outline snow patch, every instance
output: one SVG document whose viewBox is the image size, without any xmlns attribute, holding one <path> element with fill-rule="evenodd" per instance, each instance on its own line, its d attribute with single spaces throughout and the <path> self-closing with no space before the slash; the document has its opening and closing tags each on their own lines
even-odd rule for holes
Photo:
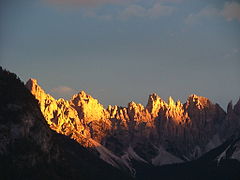
<svg viewBox="0 0 240 180">
<path fill-rule="evenodd" d="M 240 161 L 240 149 L 238 146 L 237 148 L 234 152 L 231 157 L 231 159 L 238 159 L 236 160 Z"/>
<path fill-rule="evenodd" d="M 122 156 L 121 157 L 121 158 L 126 166 L 127 166 L 133 176 L 134 177 L 135 177 L 136 171 L 130 164 L 131 164 L 131 158 L 130 158 L 128 153 L 127 153 Z"/>
<path fill-rule="evenodd" d="M 142 158 L 135 152 L 131 146 L 129 146 L 127 150 L 127 152 L 130 158 L 138 161 L 141 161 L 148 164 L 148 162 Z"/>
<path fill-rule="evenodd" d="M 119 165 L 124 163 L 120 161 L 123 161 L 117 156 L 110 151 L 106 148 L 97 142 L 93 140 L 91 140 L 91 142 L 94 146 L 97 151 L 99 152 L 100 156 L 101 159 L 115 167 L 120 168 L 121 166 Z"/>
<path fill-rule="evenodd" d="M 158 155 L 154 158 L 152 160 L 152 164 L 156 166 L 164 165 L 169 164 L 178 163 L 183 162 L 183 161 L 175 156 L 168 152 L 162 147 L 161 146 L 157 148 L 158 150 Z"/>
<path fill-rule="evenodd" d="M 205 147 L 205 152 L 207 152 L 215 148 L 221 144 L 223 143 L 221 141 L 218 134 L 215 134 L 213 137 L 208 143 Z"/>
<path fill-rule="evenodd" d="M 236 160 L 240 161 L 240 140 L 237 142 L 236 143 L 232 148 L 234 148 L 234 151 L 230 158 L 232 159 L 236 159 Z"/>
</svg>

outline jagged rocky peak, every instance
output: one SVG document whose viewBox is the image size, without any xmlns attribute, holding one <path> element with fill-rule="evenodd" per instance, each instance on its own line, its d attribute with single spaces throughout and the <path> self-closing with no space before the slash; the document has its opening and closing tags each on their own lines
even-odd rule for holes
<svg viewBox="0 0 240 180">
<path fill-rule="evenodd" d="M 77 94 L 73 95 L 70 101 L 68 102 L 74 106 L 81 106 L 86 105 L 90 108 L 94 108 L 98 107 L 99 108 L 104 109 L 103 105 L 99 103 L 97 99 L 93 98 L 92 96 L 88 94 L 84 91 L 81 91 Z"/>
<path fill-rule="evenodd" d="M 188 97 L 187 102 L 183 105 L 179 100 L 175 102 L 171 96 L 166 103 L 155 93 L 150 94 L 148 100 L 146 107 L 141 104 L 136 103 L 132 101 L 126 107 L 116 106 L 110 106 L 106 109 L 95 98 L 83 91 L 73 95 L 69 101 L 62 99 L 56 100 L 45 93 L 38 84 L 36 80 L 30 80 L 26 85 L 32 93 L 40 102 L 41 111 L 51 128 L 59 133 L 69 136 L 77 141 L 85 147 L 96 147 L 94 141 L 110 150 L 114 153 L 123 155 L 127 148 L 132 145 L 137 154 L 141 156 L 144 153 L 143 157 L 149 160 L 153 156 L 144 150 L 144 146 L 148 146 L 148 143 L 158 147 L 160 142 L 163 148 L 170 149 L 169 152 L 179 157 L 178 151 L 190 159 L 196 157 L 191 154 L 196 146 L 200 146 L 201 152 L 200 154 L 204 152 L 205 146 L 213 136 L 219 132 L 220 124 L 225 118 L 226 114 L 219 105 L 211 103 L 209 99 L 204 97 L 198 96 L 194 94 Z M 239 123 L 239 116 L 235 112 L 240 112 L 240 99 L 235 106 L 229 105 L 229 109 L 234 109 L 232 114 L 228 116 L 228 120 L 225 127 L 229 127 L 229 133 L 226 133 L 226 137 L 238 127 L 240 127 Z M 167 143 L 166 139 L 170 142 L 171 146 Z M 102 158 L 106 156 L 100 153 Z"/>
<path fill-rule="evenodd" d="M 231 113 L 233 110 L 233 104 L 231 100 L 228 104 L 227 109 L 227 113 Z"/>
<path fill-rule="evenodd" d="M 79 92 L 76 96 L 77 96 L 84 99 L 92 98 L 92 96 L 88 94 L 84 91 L 83 90 Z"/>
<path fill-rule="evenodd" d="M 53 115 L 49 115 L 51 116 L 50 117 L 46 117 L 50 114 L 53 114 L 53 110 L 57 108 L 57 104 L 55 103 L 55 99 L 50 95 L 45 92 L 38 83 L 38 81 L 36 79 L 30 78 L 25 85 L 28 90 L 33 94 L 38 101 L 40 108 L 42 112 L 46 111 L 46 113 L 43 113 L 46 120 L 51 120 L 49 119 L 53 118 Z M 51 121 L 48 121 L 49 124 L 51 124 Z"/>
<path fill-rule="evenodd" d="M 155 101 L 162 98 L 159 97 L 161 96 L 158 96 L 155 92 L 149 95 L 149 101 Z"/>
<path fill-rule="evenodd" d="M 188 107 L 197 107 L 199 109 L 203 109 L 207 107 L 209 107 L 213 105 L 208 98 L 196 95 L 197 94 L 193 94 L 189 96 L 187 100 L 186 105 Z"/>
<path fill-rule="evenodd" d="M 123 122 L 125 125 L 124 125 L 126 128 L 126 124 L 124 123 L 127 123 L 125 122 L 129 120 L 128 113 L 128 109 L 125 107 L 123 107 L 115 105 L 113 106 L 109 105 L 107 109 L 107 110 L 109 114 L 111 119 L 119 119 L 123 120 L 120 122 Z"/>
<path fill-rule="evenodd" d="M 38 84 L 38 83 L 37 79 L 31 78 L 27 81 L 26 86 L 27 88 L 32 91 L 35 92 L 38 90 L 44 91 Z"/>
<path fill-rule="evenodd" d="M 187 119 L 188 117 L 187 111 L 186 113 L 183 107 L 183 104 L 182 104 L 179 99 L 176 103 L 170 95 L 168 102 L 166 112 L 165 110 L 166 117 L 171 118 L 176 122 L 179 123 L 183 121 L 185 121 L 186 117 Z"/>
<path fill-rule="evenodd" d="M 132 102 L 128 103 L 128 109 L 130 110 L 131 109 L 135 109 L 136 111 L 136 109 L 140 110 L 144 110 L 146 108 L 141 104 L 135 103 L 134 101 L 130 101 Z"/>
<path fill-rule="evenodd" d="M 170 96 L 168 100 L 168 105 L 169 107 L 174 108 L 176 107 L 176 104 L 172 97 Z"/>
<path fill-rule="evenodd" d="M 27 81 L 26 86 L 31 92 L 31 93 L 35 95 L 35 96 L 40 98 L 41 96 L 45 94 L 44 90 L 38 85 L 38 81 L 35 79 L 31 78 Z"/>
<path fill-rule="evenodd" d="M 107 119 L 109 116 L 109 112 L 106 110 L 105 109 L 102 104 L 99 103 L 98 100 L 89 95 L 83 91 L 80 91 L 80 92 L 72 97 L 70 101 L 69 101 L 71 106 L 78 112 L 80 119 L 83 119 L 87 121 L 88 122 L 94 121 L 98 121 L 103 119 Z"/>
<path fill-rule="evenodd" d="M 30 78 L 25 85 L 29 90 L 35 97 L 38 101 L 40 106 L 41 111 L 43 111 L 47 110 L 49 112 L 53 109 L 55 109 L 57 105 L 56 102 L 56 100 L 50 95 L 45 92 L 38 83 L 38 81 L 36 79 Z M 63 99 L 59 99 L 59 102 L 64 101 Z"/>
<path fill-rule="evenodd" d="M 37 84 L 38 83 L 37 79 L 31 78 L 26 82 L 28 83 Z"/>
<path fill-rule="evenodd" d="M 81 143 L 86 136 L 82 132 L 85 128 L 74 130 L 82 124 L 77 123 L 77 119 L 73 120 L 74 116 L 71 115 L 71 107 L 62 106 L 62 107 L 54 106 L 55 101 L 50 102 L 46 99 L 37 103 L 33 97 L 16 75 L 4 70 L 0 66 L 0 155 L 0 165 L 1 179 L 56 179 L 60 180 L 67 179 L 71 180 L 76 179 L 96 179 L 100 177 L 104 179 L 129 179 L 126 177 L 121 177 L 121 173 L 117 171 L 113 168 L 100 160 L 95 155 L 68 138 L 58 134 L 50 130 L 45 121 L 53 121 L 57 124 L 53 129 L 60 133 L 70 136 Z M 30 79 L 26 85 L 35 97 L 41 90 L 36 80 Z M 43 106 L 40 111 L 39 107 L 40 102 Z M 63 103 L 63 98 L 57 101 Z M 45 119 L 41 115 L 44 114 Z"/>
<path fill-rule="evenodd" d="M 153 117 L 157 117 L 158 115 L 159 110 L 167 104 L 155 93 L 153 93 L 149 95 L 148 103 L 147 104 L 146 108 L 149 112 L 150 113 L 151 113 Z"/>
<path fill-rule="evenodd" d="M 40 108 L 45 118 L 51 129 L 52 129 L 59 133 L 66 135 L 68 135 L 80 143 L 84 146 L 89 146 L 87 141 L 90 137 L 90 133 L 88 129 L 82 124 L 80 122 L 80 116 L 83 113 L 79 113 L 78 109 L 75 109 L 71 101 L 64 100 L 63 98 L 56 100 L 51 96 L 50 95 L 45 93 L 39 85 L 38 86 L 37 80 L 31 79 L 26 83 L 26 86 L 35 97 L 38 100 Z M 73 97 L 77 98 L 78 96 L 85 97 L 81 99 L 85 99 L 88 97 L 92 97 L 83 92 L 81 92 Z"/>
<path fill-rule="evenodd" d="M 79 105 L 77 104 L 83 100 L 87 102 L 88 102 L 89 99 L 94 99 L 84 91 L 80 91 L 79 93 L 73 95 L 70 101 L 74 104 L 77 105 Z"/>
<path fill-rule="evenodd" d="M 150 121 L 151 117 L 150 114 L 142 104 L 138 104 L 132 101 L 128 105 L 128 114 L 130 119 L 140 122 L 146 122 Z"/>
<path fill-rule="evenodd" d="M 112 112 L 113 111 L 117 111 L 118 107 L 117 105 L 109 105 L 108 104 L 107 111 Z"/>
<path fill-rule="evenodd" d="M 68 101 L 64 100 L 66 99 L 60 98 L 57 100 L 57 103 L 61 104 L 68 103 Z"/>
<path fill-rule="evenodd" d="M 117 112 L 119 108 L 117 105 L 108 105 L 107 109 L 106 109 L 109 113 L 110 114 L 110 118 L 114 118 L 116 113 L 117 113 Z"/>
<path fill-rule="evenodd" d="M 238 101 L 235 105 L 234 108 L 234 112 L 239 115 L 240 115 L 240 97 Z"/>
<path fill-rule="evenodd" d="M 189 97 L 187 101 L 184 105 L 185 110 L 192 115 L 197 116 L 199 116 L 198 119 L 200 116 L 197 112 L 200 112 L 201 115 L 202 116 L 201 119 L 205 119 L 206 121 L 210 121 L 210 119 L 214 119 L 214 120 L 218 119 L 218 121 L 222 121 L 222 120 L 226 114 L 226 112 L 217 104 L 212 103 L 208 98 L 200 96 L 194 94 L 190 96 Z"/>
</svg>

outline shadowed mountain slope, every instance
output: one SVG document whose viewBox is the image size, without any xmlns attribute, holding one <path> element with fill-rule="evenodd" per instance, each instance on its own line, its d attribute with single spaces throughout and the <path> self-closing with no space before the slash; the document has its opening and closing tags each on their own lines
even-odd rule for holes
<svg viewBox="0 0 240 180">
<path fill-rule="evenodd" d="M 57 179 L 87 179 L 131 179 L 122 172 L 101 160 L 87 149 L 68 137 L 57 133 L 51 130 L 45 120 L 34 97 L 20 80 L 14 74 L 4 70 L 1 67 L 0 72 L 0 155 L 0 165 L 1 179 Z"/>
<path fill-rule="evenodd" d="M 226 113 L 219 105 L 212 102 L 207 98 L 193 94 L 189 96 L 186 102 L 174 101 L 170 96 L 167 103 L 155 93 L 150 95 L 146 106 L 134 102 L 130 102 L 127 107 L 113 106 L 109 106 L 105 109 L 99 102 L 99 101 L 83 91 L 76 94 L 69 100 L 60 99 L 56 100 L 50 95 L 45 92 L 35 79 L 30 79 L 26 84 L 26 86 L 36 98 L 43 114 L 47 122 L 52 129 L 61 134 L 67 135 L 81 144 L 86 147 L 91 147 L 99 157 L 115 167 L 129 169 L 133 174 L 136 163 L 158 166 L 168 164 L 191 161 L 197 159 L 210 150 L 221 144 L 236 132 L 240 130 L 240 99 L 234 107 L 231 102 Z"/>
</svg>

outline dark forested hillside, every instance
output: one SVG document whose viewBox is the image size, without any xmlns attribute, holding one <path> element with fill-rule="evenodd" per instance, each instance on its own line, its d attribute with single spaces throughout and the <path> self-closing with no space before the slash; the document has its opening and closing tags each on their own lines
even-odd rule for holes
<svg viewBox="0 0 240 180">
<path fill-rule="evenodd" d="M 58 134 L 50 129 L 47 124 L 40 111 L 36 100 L 26 88 L 16 75 L 0 68 L 0 73 L 0 165 L 1 179 L 83 179 L 129 179 L 129 177 L 115 168 L 104 162 L 76 142 L 65 136 Z"/>
</svg>

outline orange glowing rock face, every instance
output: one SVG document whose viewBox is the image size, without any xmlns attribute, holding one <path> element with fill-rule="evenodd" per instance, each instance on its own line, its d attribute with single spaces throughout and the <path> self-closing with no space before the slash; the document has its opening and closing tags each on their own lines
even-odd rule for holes
<svg viewBox="0 0 240 180">
<path fill-rule="evenodd" d="M 150 95 L 149 96 L 148 102 L 146 108 L 148 111 L 152 116 L 152 118 L 154 118 L 158 116 L 158 113 L 160 109 L 165 108 L 166 104 L 156 93 L 154 93 Z"/>
<path fill-rule="evenodd" d="M 95 99 L 88 95 L 83 91 L 81 91 L 81 92 L 73 96 L 71 100 L 70 101 L 70 105 L 75 108 L 78 112 L 80 118 L 90 122 L 93 121 L 97 121 L 109 118 L 109 114 L 99 102 Z"/>
<path fill-rule="evenodd" d="M 204 97 L 198 96 L 194 94 L 193 93 L 190 97 L 189 95 L 188 102 L 187 106 L 195 106 L 199 109 L 202 109 L 210 107 L 211 105 L 210 101 L 206 98 Z"/>
<path fill-rule="evenodd" d="M 73 96 L 70 101 L 62 99 L 55 100 L 51 95 L 45 93 L 45 91 L 37 84 L 37 80 L 31 78 L 26 85 L 27 87 L 39 102 L 40 108 L 46 120 L 52 129 L 61 134 L 69 135 L 84 145 L 89 146 L 86 142 L 91 138 L 101 143 L 101 139 L 113 128 L 111 119 L 117 119 L 123 128 L 127 129 L 131 122 L 136 126 L 143 123 L 149 128 L 154 128 L 154 120 L 158 115 L 160 109 L 165 110 L 168 118 L 172 117 L 181 119 L 184 113 L 183 106 L 180 102 L 175 103 L 171 96 L 169 99 L 169 104 L 165 103 L 156 93 L 150 95 L 146 108 L 142 105 L 134 102 L 130 102 L 127 108 L 124 108 L 116 106 L 110 106 L 106 109 L 95 99 L 83 91 Z"/>
<path fill-rule="evenodd" d="M 217 104 L 211 103 L 209 99 L 194 94 L 189 96 L 186 103 L 182 104 L 179 100 L 176 101 L 170 96 L 167 103 L 155 93 L 149 95 L 148 101 L 146 106 L 133 102 L 128 103 L 128 107 L 114 106 L 109 105 L 106 109 L 95 99 L 83 91 L 76 94 L 69 100 L 65 100 L 61 98 L 57 100 L 47 93 L 38 85 L 37 80 L 31 79 L 27 82 L 26 86 L 38 101 L 40 109 L 50 128 L 59 133 L 70 137 L 85 147 L 90 147 L 91 150 L 98 153 L 101 158 L 113 166 L 116 160 L 123 163 L 128 162 L 131 155 L 131 150 L 140 157 L 142 156 L 151 164 L 161 148 L 165 149 L 178 158 L 178 153 L 190 160 L 196 159 L 206 152 L 211 145 L 213 137 L 228 136 L 239 127 L 239 121 L 240 113 L 235 113 L 240 111 L 240 101 L 233 107 L 230 102 L 227 113 Z M 219 134 L 222 130 L 223 125 L 226 127 L 225 134 Z"/>
<path fill-rule="evenodd" d="M 183 107 L 183 104 L 179 101 L 178 101 L 175 103 L 173 99 L 170 96 L 169 98 L 169 103 L 170 104 L 166 105 L 167 109 L 166 114 L 167 118 L 169 118 L 173 119 L 176 123 L 181 124 L 183 124 L 188 122 L 190 122 L 186 120 L 189 119 L 188 114 L 189 113 L 186 113 Z"/>
<path fill-rule="evenodd" d="M 104 143 L 108 136 L 117 137 L 119 141 L 128 141 L 132 143 L 132 137 L 139 137 L 160 139 L 166 135 L 173 138 L 184 134 L 192 133 L 191 129 L 186 131 L 186 127 L 201 127 L 205 128 L 206 121 L 210 119 L 216 119 L 215 116 L 218 116 L 218 111 L 221 111 L 206 98 L 195 95 L 191 95 L 185 104 L 183 104 L 179 101 L 175 102 L 170 96 L 167 104 L 156 93 L 150 94 L 146 107 L 140 104 L 133 102 L 129 102 L 128 107 L 110 106 L 106 109 L 96 99 L 82 91 L 74 95 L 69 101 L 62 99 L 55 100 L 52 96 L 44 92 L 44 90 L 38 85 L 36 80 L 31 79 L 27 82 L 26 86 L 39 102 L 40 108 L 44 116 L 50 127 L 57 132 L 71 137 L 86 147 L 96 146 L 93 144 Z M 210 110 L 210 114 L 205 112 L 206 108 Z M 209 126 L 213 126 L 210 121 Z"/>
<path fill-rule="evenodd" d="M 78 112 L 71 106 L 69 102 L 63 99 L 56 100 L 51 96 L 50 95 L 45 93 L 43 89 L 38 85 L 36 80 L 31 79 L 27 82 L 26 86 L 31 92 L 39 102 L 40 109 L 51 129 L 52 129 L 59 133 L 70 136 L 78 141 L 82 144 L 87 146 L 87 139 L 89 139 L 90 135 L 89 131 L 86 131 L 87 128 L 82 124 L 78 116 Z"/>
</svg>

